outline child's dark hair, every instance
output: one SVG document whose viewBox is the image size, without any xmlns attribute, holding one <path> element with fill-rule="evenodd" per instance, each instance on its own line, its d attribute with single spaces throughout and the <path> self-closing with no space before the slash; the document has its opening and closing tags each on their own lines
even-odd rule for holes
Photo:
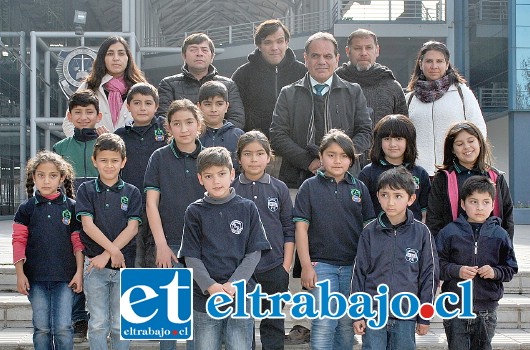
<svg viewBox="0 0 530 350">
<path fill-rule="evenodd" d="M 416 183 L 412 175 L 404 166 L 399 166 L 385 171 L 379 176 L 377 184 L 377 192 L 383 188 L 388 187 L 393 190 L 403 190 L 410 196 L 414 195 L 416 188 Z"/>
<path fill-rule="evenodd" d="M 375 126 L 373 132 L 373 145 L 370 151 L 370 159 L 372 163 L 378 163 L 386 158 L 382 146 L 382 140 L 387 137 L 396 138 L 400 137 L 406 139 L 406 148 L 403 157 L 403 162 L 410 168 L 414 167 L 417 156 L 416 135 L 416 130 L 414 125 L 409 118 L 404 115 L 398 114 L 384 116 Z"/>
<path fill-rule="evenodd" d="M 322 155 L 326 149 L 330 147 L 334 143 L 338 144 L 346 154 L 351 161 L 350 167 L 355 163 L 355 150 L 354 145 L 351 139 L 346 135 L 344 131 L 337 129 L 331 129 L 323 138 L 320 144 L 319 153 Z"/>
<path fill-rule="evenodd" d="M 188 99 L 181 99 L 179 100 L 174 100 L 168 108 L 166 121 L 165 122 L 165 126 L 168 133 L 171 131 L 169 126 L 173 117 L 176 112 L 181 111 L 189 111 L 194 117 L 197 121 L 199 134 L 205 129 L 203 115 L 197 105 L 192 102 Z M 168 142 L 172 142 L 173 136 L 168 138 Z"/>
<path fill-rule="evenodd" d="M 71 112 L 76 106 L 86 107 L 92 104 L 95 108 L 97 113 L 101 112 L 100 111 L 99 106 L 99 101 L 96 95 L 93 90 L 87 89 L 83 89 L 85 90 L 80 90 L 75 92 L 69 99 L 68 104 L 68 110 Z"/>
<path fill-rule="evenodd" d="M 206 148 L 200 152 L 197 158 L 197 172 L 200 174 L 207 169 L 213 166 L 226 167 L 230 170 L 232 170 L 233 166 L 230 152 L 224 147 L 210 147 Z"/>
<path fill-rule="evenodd" d="M 493 201 L 495 197 L 495 186 L 491 179 L 486 176 L 476 175 L 470 177 L 463 183 L 462 188 L 460 192 L 460 199 L 465 200 L 475 192 L 481 193 L 485 193 L 489 194 Z"/>
<path fill-rule="evenodd" d="M 271 157 L 271 148 L 270 143 L 268 139 L 264 133 L 258 130 L 252 130 L 240 136 L 237 145 L 237 155 L 239 160 L 241 159 L 242 153 L 245 147 L 249 144 L 254 142 L 258 142 L 262 146 L 269 157 Z"/>
<path fill-rule="evenodd" d="M 74 198 L 74 188 L 73 183 L 75 176 L 73 168 L 66 160 L 59 155 L 53 152 L 45 150 L 43 150 L 35 154 L 37 155 L 29 160 L 26 167 L 26 191 L 29 199 L 34 196 L 34 181 L 33 177 L 39 165 L 46 163 L 53 163 L 59 172 L 61 177 L 64 177 L 63 185 L 65 190 L 66 197 Z"/>
<path fill-rule="evenodd" d="M 127 95 L 127 104 L 130 104 L 134 96 L 134 95 L 139 94 L 145 96 L 151 96 L 157 106 L 159 103 L 159 97 L 157 89 L 152 85 L 146 82 L 140 82 L 142 83 L 137 83 L 132 86 L 129 90 L 129 91 Z"/>
<path fill-rule="evenodd" d="M 107 151 L 112 151 L 120 153 L 122 160 L 126 158 L 126 147 L 124 142 L 121 137 L 115 134 L 109 133 L 105 133 L 98 137 L 94 146 L 93 156 L 96 160 L 98 152 Z"/>
<path fill-rule="evenodd" d="M 456 157 L 453 150 L 454 141 L 461 132 L 465 131 L 477 138 L 480 146 L 480 151 L 477 159 L 475 165 L 480 171 L 487 171 L 492 167 L 493 159 L 489 142 L 485 139 L 481 132 L 476 125 L 468 121 L 461 121 L 453 124 L 447 132 L 444 144 L 444 157 L 442 165 L 437 165 L 437 169 L 445 170 L 451 167 Z"/>
<path fill-rule="evenodd" d="M 218 81 L 209 81 L 200 86 L 199 92 L 199 103 L 215 97 L 221 97 L 226 103 L 228 100 L 228 91 L 225 85 Z"/>
</svg>

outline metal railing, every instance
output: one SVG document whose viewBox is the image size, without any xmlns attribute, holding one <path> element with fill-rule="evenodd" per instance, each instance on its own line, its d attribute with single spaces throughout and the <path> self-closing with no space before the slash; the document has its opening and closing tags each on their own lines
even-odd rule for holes
<svg viewBox="0 0 530 350">
<path fill-rule="evenodd" d="M 508 88 L 484 88 L 482 87 L 478 89 L 478 96 L 479 104 L 481 108 L 508 108 Z"/>
<path fill-rule="evenodd" d="M 0 216 L 7 215 L 13 215 L 18 207 L 21 201 L 19 194 L 20 176 L 20 163 L 11 159 L 0 157 Z"/>
<path fill-rule="evenodd" d="M 255 29 L 262 21 L 256 21 L 247 23 L 187 32 L 177 34 L 160 36 L 155 38 L 145 38 L 144 45 L 148 46 L 161 47 L 182 46 L 183 41 L 188 35 L 199 32 L 207 34 L 214 42 L 216 46 L 220 46 L 234 44 L 251 43 L 253 40 Z M 291 35 L 309 32 L 315 32 L 327 30 L 331 27 L 331 10 L 303 14 L 287 17 L 277 18 L 288 25 Z"/>
<path fill-rule="evenodd" d="M 431 1 L 411 0 L 407 1 L 385 0 L 372 0 L 365 3 L 354 2 L 352 6 L 351 1 L 342 1 L 341 14 L 342 12 L 342 20 L 359 21 L 392 21 L 413 22 L 423 21 L 428 22 L 444 22 L 446 15 L 446 0 Z"/>
<path fill-rule="evenodd" d="M 492 22 L 506 22 L 508 18 L 508 0 L 480 0 L 478 3 L 469 5 L 469 10 L 470 20 L 473 22 L 487 21 Z"/>
</svg>

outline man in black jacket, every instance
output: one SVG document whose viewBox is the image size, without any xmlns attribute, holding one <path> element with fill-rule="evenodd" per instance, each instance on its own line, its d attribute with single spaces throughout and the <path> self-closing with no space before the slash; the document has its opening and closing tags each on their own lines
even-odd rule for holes
<svg viewBox="0 0 530 350">
<path fill-rule="evenodd" d="M 219 81 L 227 87 L 228 95 L 229 108 L 226 115 L 226 120 L 232 122 L 237 128 L 243 128 L 245 122 L 244 107 L 236 84 L 229 78 L 219 75 L 216 69 L 212 64 L 215 54 L 215 48 L 213 42 L 206 34 L 200 33 L 190 34 L 184 41 L 182 48 L 182 55 L 184 62 L 181 73 L 163 78 L 159 85 L 158 90 L 160 101 L 157 113 L 165 115 L 170 104 L 174 100 L 186 98 L 190 100 L 194 103 L 198 103 L 198 94 L 200 86 L 208 81 Z"/>
<path fill-rule="evenodd" d="M 254 41 L 257 48 L 248 55 L 248 62 L 240 66 L 231 77 L 238 86 L 245 110 L 245 131 L 259 129 L 268 137 L 274 107 L 281 88 L 302 78 L 307 70 L 303 63 L 297 60 L 294 53 L 288 46 L 290 34 L 286 26 L 280 20 L 272 19 L 259 24 L 255 32 Z"/>
<path fill-rule="evenodd" d="M 304 59 L 308 72 L 302 79 L 281 89 L 273 114 L 270 132 L 272 146 L 283 159 L 280 170 L 279 179 L 283 181 L 291 188 L 298 188 L 304 180 L 314 174 L 321 166 L 319 158 L 318 146 L 326 133 L 333 128 L 343 129 L 352 140 L 355 146 L 356 153 L 361 153 L 367 150 L 371 145 L 372 135 L 372 125 L 366 105 L 366 100 L 359 85 L 342 80 L 339 76 L 334 73 L 339 63 L 338 45 L 334 37 L 328 33 L 319 32 L 309 37 L 305 45 Z M 357 166 L 353 175 L 357 175 L 360 170 Z"/>
</svg>

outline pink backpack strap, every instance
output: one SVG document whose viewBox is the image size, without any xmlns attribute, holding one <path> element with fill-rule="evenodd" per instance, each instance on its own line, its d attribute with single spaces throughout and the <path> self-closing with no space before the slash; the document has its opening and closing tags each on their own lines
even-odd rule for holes
<svg viewBox="0 0 530 350">
<path fill-rule="evenodd" d="M 489 176 L 495 186 L 495 194 L 493 211 L 493 215 L 499 217 L 500 217 L 499 197 L 499 192 L 496 187 L 496 183 L 498 176 L 498 175 L 494 170 L 490 168 L 488 171 Z"/>
<path fill-rule="evenodd" d="M 451 209 L 453 220 L 455 220 L 458 216 L 459 194 L 458 185 L 456 174 L 456 171 L 451 171 L 443 170 L 446 174 L 448 182 L 448 193 Z"/>
</svg>

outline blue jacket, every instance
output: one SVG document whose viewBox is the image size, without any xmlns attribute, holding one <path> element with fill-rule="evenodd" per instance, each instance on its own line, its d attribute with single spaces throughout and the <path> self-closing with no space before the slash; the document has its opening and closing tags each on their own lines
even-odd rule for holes
<svg viewBox="0 0 530 350">
<path fill-rule="evenodd" d="M 239 172 L 239 166 L 237 154 L 237 145 L 239 138 L 245 132 L 235 126 L 232 122 L 228 121 L 224 121 L 223 125 L 219 128 L 215 129 L 207 127 L 204 133 L 200 137 L 200 141 L 204 148 L 218 146 L 225 147 L 229 151 L 230 151 L 234 169 Z"/>
<path fill-rule="evenodd" d="M 459 295 L 461 290 L 456 283 L 463 281 L 459 276 L 460 266 L 479 266 L 490 265 L 495 271 L 495 279 L 484 279 L 477 275 L 473 280 L 473 309 L 477 311 L 492 310 L 498 306 L 498 301 L 503 297 L 503 282 L 509 282 L 518 270 L 516 259 L 510 239 L 506 231 L 501 226 L 501 220 L 497 217 L 489 217 L 481 227 L 476 242 L 472 228 L 462 213 L 457 219 L 442 229 L 436 237 L 436 244 L 440 260 L 440 277 L 444 282 L 442 286 L 442 292 L 453 292 Z M 455 304 L 454 308 L 459 307 Z"/>
<path fill-rule="evenodd" d="M 398 293 L 409 292 L 417 295 L 421 303 L 433 303 L 438 285 L 439 277 L 438 260 L 434 240 L 427 227 L 419 221 L 415 220 L 412 212 L 407 209 L 407 219 L 405 223 L 396 227 L 392 226 L 388 220 L 385 213 L 381 212 L 377 219 L 368 224 L 364 229 L 359 240 L 352 279 L 352 293 L 364 292 L 373 296 L 378 294 L 377 287 L 384 282 L 389 288 L 389 300 Z M 429 324 L 429 321 L 418 317 L 417 323 Z M 404 305 L 405 310 L 409 307 Z"/>
</svg>

